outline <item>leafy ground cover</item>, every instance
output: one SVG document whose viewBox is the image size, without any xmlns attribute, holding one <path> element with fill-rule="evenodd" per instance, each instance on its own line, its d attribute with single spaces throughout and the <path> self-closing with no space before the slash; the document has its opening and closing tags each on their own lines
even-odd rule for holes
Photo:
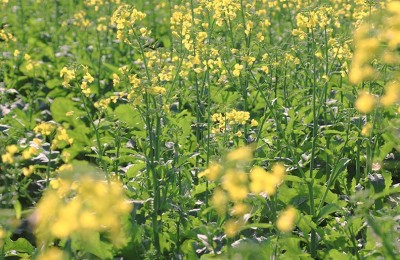
<svg viewBox="0 0 400 260">
<path fill-rule="evenodd" d="M 399 209 L 400 93 L 400 1 L 322 0 L 192 0 L 188 1 L 60 0 L 0 0 L 0 33 L 0 259 L 7 259 L 309 259 L 398 259 L 400 254 Z"/>
</svg>

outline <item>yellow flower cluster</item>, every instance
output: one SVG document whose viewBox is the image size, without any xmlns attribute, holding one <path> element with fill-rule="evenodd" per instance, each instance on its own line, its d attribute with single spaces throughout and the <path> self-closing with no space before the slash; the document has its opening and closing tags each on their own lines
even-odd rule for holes
<svg viewBox="0 0 400 260">
<path fill-rule="evenodd" d="M 212 129 L 212 133 L 226 132 L 224 131 L 226 130 L 230 130 L 231 126 L 236 125 L 244 125 L 249 122 L 250 117 L 250 113 L 246 111 L 238 111 L 234 109 L 233 110 L 224 114 L 220 113 L 216 113 L 211 116 L 211 118 L 212 122 L 217 123 L 217 127 L 216 127 Z M 250 122 L 250 126 L 254 127 L 258 126 L 258 122 L 254 119 L 253 118 Z"/>
<path fill-rule="evenodd" d="M 291 206 L 290 205 L 287 209 L 282 212 L 281 213 L 278 218 L 276 225 L 278 229 L 279 230 L 283 232 L 289 232 L 293 230 L 295 226 L 295 221 L 297 216 L 297 212 L 296 209 Z"/>
<path fill-rule="evenodd" d="M 1 156 L 3 164 L 4 163 L 13 164 L 14 162 L 14 156 L 18 151 L 18 146 L 16 145 L 10 145 L 6 147 L 6 153 Z"/>
<path fill-rule="evenodd" d="M 384 10 L 385 14 L 373 25 L 368 22 L 361 23 L 354 36 L 355 48 L 349 79 L 354 84 L 358 84 L 364 81 L 374 79 L 380 79 L 380 74 L 374 65 L 379 61 L 387 66 L 396 66 L 400 65 L 400 56 L 398 52 L 400 45 L 400 18 L 400 2 L 394 1 L 387 4 Z M 354 106 L 362 113 L 368 113 L 372 111 L 374 107 L 379 104 L 385 107 L 396 105 L 400 102 L 400 79 L 399 75 L 389 75 L 392 79 L 386 84 L 384 95 L 378 99 L 371 94 L 365 92 L 361 92 Z"/>
<path fill-rule="evenodd" d="M 241 70 L 242 72 L 244 66 L 239 64 L 235 64 L 234 67 L 234 69 L 232 73 L 235 77 L 239 77 L 241 73 Z"/>
<path fill-rule="evenodd" d="M 23 151 L 22 154 L 23 159 L 27 160 L 38 153 L 38 148 L 41 146 L 42 140 L 38 139 L 39 138 L 34 138 L 30 146 Z"/>
<path fill-rule="evenodd" d="M 6 42 L 11 41 L 15 42 L 16 40 L 12 33 L 8 32 L 4 29 L 2 29 L 4 28 L 0 29 L 0 40 Z"/>
<path fill-rule="evenodd" d="M 35 166 L 33 165 L 29 165 L 31 166 L 25 167 L 22 169 L 23 173 L 24 176 L 28 177 L 34 172 Z"/>
<path fill-rule="evenodd" d="M 199 174 L 200 177 L 204 176 L 210 181 L 214 181 L 220 184 L 214 191 L 211 201 L 211 203 L 216 210 L 218 214 L 223 216 L 227 214 L 232 217 L 226 222 L 224 227 L 226 235 L 230 237 L 238 233 L 245 223 L 244 215 L 249 213 L 250 207 L 246 202 L 250 194 L 260 195 L 261 194 L 270 196 L 276 193 L 276 189 L 282 182 L 286 170 L 284 166 L 280 164 L 275 164 L 270 172 L 265 171 L 262 167 L 254 166 L 249 173 L 245 170 L 245 166 L 249 163 L 252 158 L 253 149 L 249 147 L 241 147 L 227 154 L 224 164 L 213 163 L 204 171 Z"/>
<path fill-rule="evenodd" d="M 13 144 L 14 145 L 9 145 L 6 147 L 6 151 L 1 157 L 3 163 L 10 164 L 14 164 L 17 160 L 18 162 L 20 157 L 16 157 L 16 153 L 17 154 L 19 149 L 17 145 Z M 38 153 L 38 148 L 37 150 L 34 146 L 30 146 L 22 152 L 22 159 L 27 160 Z M 29 177 L 34 171 L 35 167 L 34 165 L 30 165 L 22 168 L 22 174 L 27 177 Z M 35 138 L 34 141 L 38 140 L 40 140 Z"/>
<path fill-rule="evenodd" d="M 66 130 L 61 126 L 56 126 L 58 125 L 54 122 L 41 122 L 41 123 L 37 125 L 34 129 L 35 133 L 39 133 L 44 136 L 52 136 L 54 133 L 54 137 L 50 140 L 52 141 L 51 148 L 55 149 L 61 145 L 66 144 L 71 145 L 73 142 L 73 138 L 70 138 Z M 26 157 L 29 157 L 28 153 L 32 154 L 36 151 L 32 150 L 36 148 L 34 148 L 26 151 Z"/>
<path fill-rule="evenodd" d="M 75 78 L 75 71 L 71 69 L 66 68 L 68 67 L 63 67 L 61 71 L 60 72 L 60 78 L 61 76 L 64 80 L 63 85 L 65 87 L 70 87 L 70 81 Z"/>
<path fill-rule="evenodd" d="M 374 18 L 380 18 L 374 24 L 367 22 L 362 23 L 356 31 L 354 38 L 355 48 L 354 59 L 351 68 L 350 80 L 355 84 L 357 84 L 372 77 L 377 75 L 377 71 L 371 66 L 371 62 L 376 59 L 377 59 L 388 65 L 396 65 L 400 64 L 399 59 L 400 55 L 398 54 L 397 49 L 400 44 L 400 21 L 398 18 L 400 14 L 400 2 L 394 1 L 387 4 L 386 8 L 384 8 L 384 14 Z M 385 45 L 385 49 L 381 47 Z"/>
<path fill-rule="evenodd" d="M 76 27 L 88 28 L 91 23 L 91 21 L 90 20 L 86 18 L 86 12 L 82 10 L 74 14 L 73 19 L 73 25 L 78 26 Z"/>
<path fill-rule="evenodd" d="M 39 133 L 43 135 L 44 136 L 50 136 L 54 131 L 57 127 L 55 123 L 53 122 L 42 122 L 36 126 L 33 130 L 36 132 L 34 133 Z"/>
<path fill-rule="evenodd" d="M 157 86 L 153 86 L 155 87 L 151 87 L 148 89 L 147 90 L 148 93 L 154 95 L 162 95 L 166 93 L 166 89 L 163 87 Z"/>
<path fill-rule="evenodd" d="M 136 32 L 134 26 L 136 22 L 145 19 L 146 15 L 145 13 L 141 12 L 134 8 L 130 5 L 122 5 L 118 7 L 118 8 L 113 14 L 111 18 L 111 23 L 116 25 L 117 29 L 117 38 L 120 42 L 126 39 L 126 35 L 125 37 L 124 33 L 127 29 L 128 35 L 132 35 Z"/>
<path fill-rule="evenodd" d="M 222 26 L 226 23 L 230 22 L 236 18 L 237 14 L 237 13 L 240 9 L 241 8 L 240 1 L 236 0 L 219 0 L 207 1 L 203 0 L 199 2 L 206 2 L 205 5 L 207 9 L 213 12 L 213 17 L 216 21 L 216 24 L 221 27 Z"/>
<path fill-rule="evenodd" d="M 373 109 L 375 105 L 376 101 L 376 97 L 373 95 L 367 92 L 361 92 L 357 99 L 355 103 L 355 107 L 359 112 L 367 114 L 368 113 L 370 113 Z"/>
<path fill-rule="evenodd" d="M 76 237 L 84 238 L 95 233 L 102 233 L 106 234 L 114 245 L 119 246 L 125 243 L 125 235 L 122 229 L 121 218 L 130 212 L 132 207 L 125 199 L 122 186 L 117 182 L 108 183 L 97 179 L 89 174 L 79 175 L 75 174 L 75 179 L 73 179 L 72 172 L 63 172 L 59 178 L 51 181 L 51 188 L 47 190 L 42 198 L 39 202 L 35 211 L 31 219 L 35 227 L 35 234 L 39 242 L 42 246 L 46 246 L 55 239 L 66 239 Z"/>
<path fill-rule="evenodd" d="M 266 172 L 263 168 L 256 166 L 251 170 L 250 175 L 251 182 L 250 185 L 250 190 L 254 193 L 258 194 L 259 193 L 264 193 L 269 196 L 275 194 L 277 186 L 282 182 L 285 172 L 285 168 L 282 164 L 277 164 L 273 166 L 273 167 L 271 172 Z"/>
<path fill-rule="evenodd" d="M 95 6 L 95 11 L 98 11 L 99 6 L 105 5 L 107 6 L 111 3 L 120 4 L 121 2 L 121 0 L 85 0 L 85 5 L 89 7 Z"/>
<path fill-rule="evenodd" d="M 32 60 L 31 56 L 29 54 L 25 54 L 24 57 L 25 63 L 26 61 L 25 67 L 27 71 L 30 71 L 34 69 L 35 68 L 40 66 L 40 63 L 37 61 Z M 14 54 L 19 54 L 17 49 Z"/>
<path fill-rule="evenodd" d="M 88 85 L 88 83 L 92 83 L 94 80 L 94 79 L 90 73 L 88 72 L 88 68 L 85 66 L 82 67 L 84 74 L 81 85 L 81 90 L 83 94 L 87 97 L 91 94 L 91 90 Z"/>
<path fill-rule="evenodd" d="M 87 97 L 89 97 L 92 92 L 88 84 L 93 82 L 94 80 L 93 76 L 89 73 L 88 68 L 87 66 L 82 65 L 78 68 L 81 68 L 83 73 L 82 80 L 80 87 L 81 92 Z M 70 82 L 77 77 L 76 73 L 80 72 L 80 70 L 67 68 L 68 67 L 63 67 L 61 71 L 60 72 L 60 77 L 62 77 L 64 81 L 63 82 L 63 86 L 66 87 L 71 87 Z"/>
<path fill-rule="evenodd" d="M 112 103 L 116 104 L 118 100 L 126 96 L 126 93 L 122 92 L 119 93 L 111 96 L 107 98 L 101 99 L 97 101 L 94 103 L 94 107 L 100 110 L 104 110 Z M 128 98 L 129 100 L 129 97 Z"/>
<path fill-rule="evenodd" d="M 188 50 L 193 50 L 193 40 L 191 37 L 190 30 L 192 26 L 192 16 L 190 10 L 185 6 L 181 6 L 175 5 L 174 7 L 174 11 L 170 19 L 170 28 L 173 36 L 176 37 L 181 40 L 182 45 Z"/>
<path fill-rule="evenodd" d="M 67 260 L 68 258 L 64 251 L 55 247 L 51 247 L 46 250 L 41 252 L 36 259 L 39 260 Z"/>
<path fill-rule="evenodd" d="M 54 149 L 58 147 L 60 143 L 65 143 L 69 145 L 72 145 L 73 141 L 73 138 L 70 138 L 67 132 L 63 127 L 59 126 L 57 129 L 56 135 L 54 139 L 52 141 L 52 149 Z"/>
</svg>

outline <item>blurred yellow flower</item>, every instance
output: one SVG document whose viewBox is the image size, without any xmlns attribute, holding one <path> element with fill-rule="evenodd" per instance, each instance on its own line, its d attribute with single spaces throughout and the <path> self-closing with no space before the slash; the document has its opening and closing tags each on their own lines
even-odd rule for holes
<svg viewBox="0 0 400 260">
<path fill-rule="evenodd" d="M 247 182 L 248 178 L 246 173 L 242 171 L 229 169 L 222 178 L 222 188 L 228 192 L 229 198 L 233 201 L 238 201 L 243 199 L 247 197 L 248 193 Z"/>
<path fill-rule="evenodd" d="M 369 136 L 372 130 L 372 125 L 371 123 L 367 123 L 362 127 L 361 134 L 363 136 Z"/>
<path fill-rule="evenodd" d="M 359 112 L 364 113 L 366 114 L 371 112 L 373 109 L 376 103 L 376 101 L 375 97 L 371 94 L 367 92 L 361 92 L 358 97 L 355 103 L 355 107 Z"/>
<path fill-rule="evenodd" d="M 243 225 L 243 224 L 238 221 L 239 220 L 229 219 L 229 221 L 228 219 L 224 225 L 224 231 L 227 237 L 233 237 L 238 234 L 241 229 Z"/>
<path fill-rule="evenodd" d="M 214 190 L 213 195 L 211 199 L 211 203 L 219 215 L 223 215 L 226 211 L 226 207 L 228 202 L 228 199 L 225 192 L 222 190 L 217 188 L 217 189 Z"/>
<path fill-rule="evenodd" d="M 68 258 L 66 254 L 60 249 L 55 247 L 51 247 L 51 248 L 44 250 L 46 251 L 41 252 L 39 256 L 35 259 L 40 260 L 67 260 Z"/>
<path fill-rule="evenodd" d="M 251 160 L 253 155 L 252 156 L 253 151 L 249 146 L 245 146 L 236 149 L 227 154 L 227 158 L 226 156 L 227 161 L 247 161 Z"/>
<path fill-rule="evenodd" d="M 297 212 L 295 208 L 291 206 L 288 207 L 288 208 L 279 215 L 276 225 L 278 229 L 279 230 L 283 232 L 289 232 L 293 230 L 295 226 L 295 221 L 297 216 Z"/>
<path fill-rule="evenodd" d="M 385 92 L 384 96 L 381 97 L 380 102 L 383 106 L 389 106 L 394 104 L 400 101 L 400 84 L 398 81 L 394 81 L 389 83 L 388 83 L 385 88 Z"/>
<path fill-rule="evenodd" d="M 64 172 L 58 180 L 53 180 L 49 183 L 51 188 L 46 191 L 37 206 L 32 218 L 35 226 L 35 233 L 39 244 L 46 244 L 56 239 L 60 239 L 78 237 L 84 237 L 89 234 L 99 232 L 107 234 L 111 239 L 114 245 L 119 246 L 125 242 L 126 235 L 122 229 L 121 217 L 128 215 L 131 210 L 132 206 L 125 200 L 123 187 L 118 183 L 114 182 L 108 183 L 97 179 L 90 175 L 80 175 L 77 180 L 72 179 L 73 172 Z"/>
<path fill-rule="evenodd" d="M 23 174 L 24 176 L 28 177 L 32 174 L 34 170 L 34 166 L 32 165 L 28 166 L 30 167 L 25 167 L 21 170 L 23 170 Z"/>
<path fill-rule="evenodd" d="M 211 163 L 208 167 L 208 168 L 201 172 L 200 172 L 198 176 L 201 177 L 205 176 L 208 180 L 213 181 L 217 180 L 222 170 L 222 166 L 216 163 Z"/>
</svg>

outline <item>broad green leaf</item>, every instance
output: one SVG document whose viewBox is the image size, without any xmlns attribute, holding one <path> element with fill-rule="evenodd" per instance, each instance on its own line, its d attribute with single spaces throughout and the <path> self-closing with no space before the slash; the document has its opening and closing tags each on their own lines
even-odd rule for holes
<svg viewBox="0 0 400 260">
<path fill-rule="evenodd" d="M 54 100 L 50 106 L 50 110 L 52 114 L 54 120 L 60 123 L 63 122 L 68 122 L 72 125 L 75 125 L 74 120 L 79 116 L 83 114 L 83 112 L 78 109 L 75 102 L 70 99 L 70 98 L 63 97 L 59 97 L 55 99 Z M 75 111 L 73 116 L 67 116 L 66 113 L 71 111 Z"/>
<path fill-rule="evenodd" d="M 29 241 L 24 238 L 18 238 L 18 239 L 14 241 L 9 238 L 8 237 L 5 241 L 4 250 L 5 252 L 9 251 L 14 250 L 21 253 L 27 253 L 32 254 L 35 248 L 32 245 Z"/>
<path fill-rule="evenodd" d="M 323 218 L 330 214 L 331 214 L 340 210 L 342 209 L 337 205 L 335 204 L 328 204 L 324 206 L 323 206 L 319 212 L 318 215 L 319 218 Z"/>
<path fill-rule="evenodd" d="M 101 259 L 110 259 L 113 257 L 112 250 L 112 245 L 103 241 L 101 241 L 99 232 L 87 232 L 84 237 L 73 237 L 72 240 L 73 241 L 72 246 L 75 250 L 82 250 L 86 252 L 90 253 L 96 256 Z"/>
<path fill-rule="evenodd" d="M 114 111 L 115 114 L 117 118 L 132 127 L 134 127 L 137 129 L 144 129 L 144 124 L 142 118 L 141 118 L 139 113 L 132 105 L 126 104 L 120 104 Z"/>
</svg>

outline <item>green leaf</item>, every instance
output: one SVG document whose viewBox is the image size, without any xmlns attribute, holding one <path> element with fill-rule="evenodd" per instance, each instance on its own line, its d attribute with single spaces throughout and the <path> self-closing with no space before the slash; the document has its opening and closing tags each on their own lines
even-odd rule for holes
<svg viewBox="0 0 400 260">
<path fill-rule="evenodd" d="M 317 227 L 316 223 L 313 222 L 312 217 L 311 215 L 301 215 L 298 220 L 297 225 L 304 234 L 309 234 L 312 229 L 316 229 Z"/>
<path fill-rule="evenodd" d="M 379 161 L 383 161 L 385 158 L 392 150 L 395 146 L 395 143 L 389 140 L 384 144 L 385 145 L 380 146 L 379 151 L 379 155 L 377 159 Z"/>
<path fill-rule="evenodd" d="M 328 215 L 335 212 L 339 211 L 341 209 L 338 205 L 334 204 L 328 204 L 324 206 L 323 206 L 319 212 L 318 215 L 319 218 L 323 218 Z"/>
<path fill-rule="evenodd" d="M 287 181 L 302 183 L 305 182 L 303 181 L 305 180 L 300 177 L 292 175 L 286 175 L 285 177 L 284 175 L 284 180 Z"/>
<path fill-rule="evenodd" d="M 120 73 L 119 70 L 119 68 L 118 67 L 108 63 L 102 63 L 105 68 L 106 68 L 111 72 L 118 74 Z"/>
<path fill-rule="evenodd" d="M 73 121 L 74 121 L 76 117 L 83 114 L 83 111 L 78 111 L 80 110 L 76 107 L 76 103 L 69 98 L 63 97 L 59 97 L 55 99 L 54 100 L 50 106 L 50 110 L 52 114 L 54 120 L 58 122 L 67 122 L 73 125 L 75 125 Z M 74 111 L 74 115 L 72 116 L 67 116 L 66 113 L 70 111 Z"/>
<path fill-rule="evenodd" d="M 342 259 L 340 260 L 353 259 L 354 257 L 352 255 L 344 253 L 345 252 L 340 252 L 336 249 L 332 249 L 329 251 L 329 255 L 330 259 Z"/>
<path fill-rule="evenodd" d="M 51 89 L 53 89 L 58 86 L 61 86 L 62 85 L 62 81 L 59 79 L 55 78 L 53 79 L 47 80 L 46 82 L 46 86 Z"/>
<path fill-rule="evenodd" d="M 5 241 L 4 250 L 5 252 L 13 250 L 22 253 L 26 253 L 31 254 L 33 253 L 35 248 L 33 247 L 29 241 L 24 238 L 19 238 L 15 241 L 14 241 L 9 238 L 8 237 Z"/>
<path fill-rule="evenodd" d="M 132 178 L 136 177 L 137 174 L 146 167 L 146 164 L 144 162 L 140 162 L 138 163 L 132 165 L 134 166 L 132 166 L 127 170 L 126 175 L 128 178 Z"/>
<path fill-rule="evenodd" d="M 129 126 L 134 127 L 137 129 L 143 129 L 144 125 L 139 113 L 132 105 L 124 104 L 120 104 L 114 111 L 114 113 L 118 119 L 119 120 L 124 122 Z"/>
<path fill-rule="evenodd" d="M 73 240 L 72 245 L 74 249 L 78 250 L 82 250 L 86 252 L 90 253 L 96 256 L 101 259 L 112 259 L 113 256 L 112 251 L 112 245 L 108 243 L 101 241 L 99 233 L 90 232 L 86 232 L 84 237 L 73 237 L 72 240 Z"/>
</svg>

